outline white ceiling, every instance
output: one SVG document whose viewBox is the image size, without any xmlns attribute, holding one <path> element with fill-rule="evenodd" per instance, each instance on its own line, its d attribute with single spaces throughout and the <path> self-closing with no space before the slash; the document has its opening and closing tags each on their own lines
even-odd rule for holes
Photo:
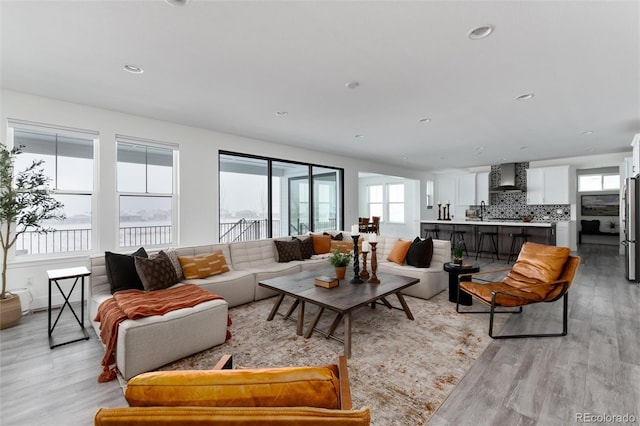
<svg viewBox="0 0 640 426">
<path fill-rule="evenodd" d="M 130 1 L 1 1 L 1 85 L 10 89 L 253 138 L 424 170 L 473 166 L 628 151 L 634 134 L 640 132 L 640 7 L 638 1 L 377 1 L 311 1 L 297 2 L 192 0 L 184 7 L 171 6 L 162 0 Z M 475 42 L 466 36 L 471 29 L 488 23 L 496 27 L 492 36 Z M 124 63 L 138 65 L 146 71 L 139 76 L 122 71 Z M 533 100 L 516 101 L 517 95 L 535 93 Z M 359 81 L 358 89 L 345 88 L 349 81 Z M 285 117 L 276 116 L 276 111 L 288 111 Z M 430 123 L 420 123 L 418 119 L 429 117 Z"/>
</svg>

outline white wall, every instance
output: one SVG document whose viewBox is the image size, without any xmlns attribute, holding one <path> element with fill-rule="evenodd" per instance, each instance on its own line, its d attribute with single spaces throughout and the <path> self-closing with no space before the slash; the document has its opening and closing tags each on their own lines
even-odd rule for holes
<svg viewBox="0 0 640 426">
<path fill-rule="evenodd" d="M 2 90 L 0 102 L 0 116 L 5 143 L 8 134 L 7 119 L 17 119 L 90 130 L 99 131 L 98 161 L 99 179 L 96 183 L 97 207 L 94 212 L 97 218 L 98 232 L 93 241 L 95 254 L 117 249 L 118 214 L 117 210 L 115 166 L 116 160 L 115 135 L 119 134 L 179 144 L 180 153 L 178 202 L 179 206 L 179 236 L 176 245 L 188 246 L 216 242 L 218 238 L 218 149 L 344 168 L 345 223 L 357 223 L 358 211 L 358 171 L 364 171 L 406 177 L 425 181 L 425 173 L 401 168 L 292 147 L 143 117 L 6 90 Z M 16 260 L 11 255 L 8 273 L 8 288 L 22 288 L 31 280 L 30 290 L 35 298 L 31 308 L 47 307 L 47 283 L 46 270 L 73 266 L 88 265 L 88 255 L 56 259 L 36 260 Z M 54 298 L 54 304 L 62 303 L 62 298 Z"/>
</svg>

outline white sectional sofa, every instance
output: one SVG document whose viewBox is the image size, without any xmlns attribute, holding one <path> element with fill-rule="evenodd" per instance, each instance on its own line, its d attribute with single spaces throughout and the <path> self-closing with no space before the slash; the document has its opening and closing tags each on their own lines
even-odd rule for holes
<svg viewBox="0 0 640 426">
<path fill-rule="evenodd" d="M 196 284 L 225 298 L 203 303 L 193 308 L 181 309 L 162 316 L 155 316 L 134 320 L 126 320 L 120 324 L 116 349 L 116 365 L 126 380 L 140 373 L 152 370 L 166 364 L 224 342 L 226 334 L 228 308 L 273 296 L 274 293 L 258 285 L 260 281 L 283 275 L 328 267 L 327 254 L 314 256 L 310 259 L 280 263 L 273 239 L 176 248 L 180 256 L 189 256 L 212 253 L 221 250 L 228 264 L 229 272 L 200 279 L 183 280 L 182 283 Z M 434 252 L 430 268 L 417 268 L 406 265 L 399 265 L 385 260 L 398 239 L 390 237 L 379 237 L 377 255 L 379 271 L 420 278 L 420 283 L 407 289 L 406 294 L 417 297 L 430 298 L 447 287 L 448 280 L 442 265 L 450 259 L 450 241 L 434 240 Z M 94 328 L 99 337 L 99 323 L 94 321 L 99 305 L 111 296 L 105 265 L 105 259 L 103 255 L 92 257 L 89 290 L 89 313 Z M 352 241 L 350 233 L 342 231 L 344 241 Z"/>
</svg>

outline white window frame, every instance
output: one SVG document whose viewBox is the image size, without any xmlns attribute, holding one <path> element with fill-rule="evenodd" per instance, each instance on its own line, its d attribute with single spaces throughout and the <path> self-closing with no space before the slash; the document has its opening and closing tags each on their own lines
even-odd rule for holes
<svg viewBox="0 0 640 426">
<path fill-rule="evenodd" d="M 91 197 L 91 228 L 90 233 L 91 239 L 90 248 L 85 250 L 65 251 L 56 251 L 48 253 L 28 254 L 16 256 L 16 245 L 10 252 L 8 261 L 18 260 L 26 260 L 47 259 L 52 258 L 85 256 L 93 252 L 99 247 L 99 237 L 98 226 L 99 222 L 98 211 L 98 203 L 96 194 L 99 187 L 99 132 L 91 130 L 51 124 L 35 122 L 25 120 L 8 118 L 7 122 L 8 132 L 8 143 L 7 148 L 12 149 L 15 145 L 15 130 L 25 131 L 50 135 L 54 134 L 59 136 L 85 139 L 89 139 L 93 141 L 93 187 L 90 191 L 84 190 L 77 191 L 73 190 L 62 190 L 52 187 L 52 193 L 55 195 L 87 195 Z"/>
<path fill-rule="evenodd" d="M 405 207 L 406 207 L 405 194 L 406 189 L 404 183 L 400 182 L 401 183 L 389 183 L 385 185 L 385 191 L 387 199 L 386 206 L 386 211 L 388 219 L 389 217 L 388 223 L 404 224 L 406 220 L 406 216 Z M 401 221 L 391 221 L 391 215 L 390 213 L 392 205 L 402 205 L 403 209 L 403 216 Z M 402 201 L 391 201 L 390 190 L 391 186 L 402 186 Z"/>
<path fill-rule="evenodd" d="M 147 247 L 154 247 L 179 246 L 179 184 L 178 180 L 179 174 L 179 144 L 116 134 L 115 142 L 116 186 L 116 190 L 117 208 L 115 212 L 116 218 L 116 246 L 122 249 L 136 248 L 132 245 L 122 245 L 120 241 L 120 231 L 121 227 L 120 218 L 120 203 L 123 196 L 171 198 L 171 241 L 167 243 L 162 242 L 158 244 L 141 244 Z M 172 179 L 172 194 L 161 193 L 137 192 L 118 191 L 117 179 L 118 179 L 117 165 L 118 145 L 120 143 L 131 144 L 139 146 L 172 150 L 173 154 Z"/>
<path fill-rule="evenodd" d="M 369 217 L 373 216 L 371 205 L 382 205 L 382 212 L 380 222 L 385 223 L 402 224 L 406 223 L 406 185 L 402 182 L 389 182 L 385 183 L 373 183 L 367 185 L 367 205 Z M 390 205 L 402 205 L 405 207 L 402 221 L 390 221 Z M 403 186 L 403 202 L 390 202 L 390 191 L 389 187 L 394 185 Z M 371 187 L 382 187 L 382 202 L 371 202 Z"/>
<path fill-rule="evenodd" d="M 382 213 L 381 214 L 380 222 L 383 223 L 386 217 L 385 206 L 385 184 L 368 184 L 367 187 L 367 206 L 369 218 L 373 215 L 371 207 L 373 205 L 380 205 Z M 382 201 L 378 202 L 379 201 L 371 202 L 371 189 L 374 187 L 380 187 L 382 190 Z"/>
<path fill-rule="evenodd" d="M 578 175 L 578 192 L 604 192 L 619 191 L 620 187 L 620 177 L 619 173 L 590 173 Z M 580 188 L 580 181 L 582 177 L 596 177 L 597 175 L 600 179 L 600 189 L 584 189 Z M 615 177 L 618 184 L 617 188 L 604 188 L 604 177 Z"/>
</svg>

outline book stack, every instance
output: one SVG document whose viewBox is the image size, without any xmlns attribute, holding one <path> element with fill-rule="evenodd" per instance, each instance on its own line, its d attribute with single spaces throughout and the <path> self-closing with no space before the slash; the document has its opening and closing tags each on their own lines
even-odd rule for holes
<svg viewBox="0 0 640 426">
<path fill-rule="evenodd" d="M 315 285 L 318 286 L 326 288 L 331 288 L 335 287 L 339 285 L 339 281 L 338 279 L 334 277 L 324 276 L 319 276 L 315 278 Z"/>
</svg>

